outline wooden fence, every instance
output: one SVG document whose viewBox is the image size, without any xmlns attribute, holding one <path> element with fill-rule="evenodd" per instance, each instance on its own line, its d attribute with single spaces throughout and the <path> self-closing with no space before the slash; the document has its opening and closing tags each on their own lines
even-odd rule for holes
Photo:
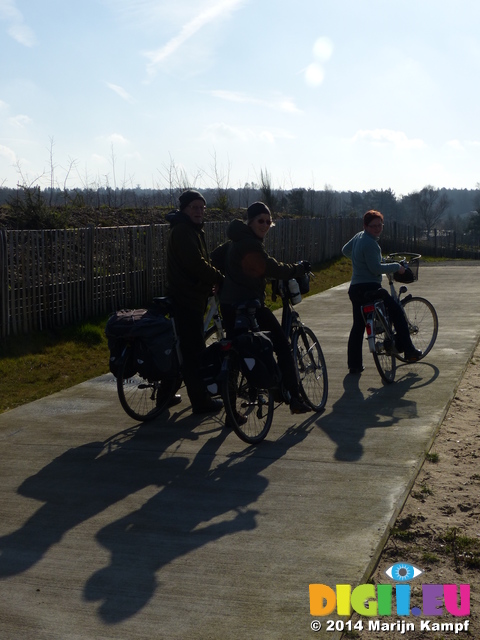
<svg viewBox="0 0 480 640">
<path fill-rule="evenodd" d="M 26 230 L 0 230 L 0 337 L 74 324 L 79 321 L 105 314 L 119 308 L 134 308 L 146 305 L 154 295 L 163 295 L 165 284 L 165 259 L 168 224 L 139 226 L 30 231 Z M 361 221 L 353 218 L 315 219 L 279 219 L 266 238 L 266 249 L 278 259 L 287 263 L 306 258 L 313 263 L 320 263 L 340 255 L 342 245 L 362 227 Z M 422 252 L 428 254 L 479 258 L 479 248 L 459 250 L 454 238 L 435 234 L 428 240 L 421 240 L 417 228 L 389 222 L 385 227 L 381 244 L 384 252 L 397 250 Z M 225 240 L 228 222 L 210 222 L 204 225 L 209 251 Z"/>
</svg>

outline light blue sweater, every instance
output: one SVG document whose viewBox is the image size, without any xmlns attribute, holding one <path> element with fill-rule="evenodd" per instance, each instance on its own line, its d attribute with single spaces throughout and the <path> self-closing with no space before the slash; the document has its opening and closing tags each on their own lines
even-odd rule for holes
<svg viewBox="0 0 480 640">
<path fill-rule="evenodd" d="M 399 270 L 401 266 L 399 263 L 386 263 L 382 262 L 382 258 L 381 249 L 376 238 L 365 231 L 361 231 L 342 247 L 342 253 L 352 260 L 353 270 L 351 285 L 376 282 L 381 286 L 382 278 L 382 274 L 393 273 Z"/>
</svg>

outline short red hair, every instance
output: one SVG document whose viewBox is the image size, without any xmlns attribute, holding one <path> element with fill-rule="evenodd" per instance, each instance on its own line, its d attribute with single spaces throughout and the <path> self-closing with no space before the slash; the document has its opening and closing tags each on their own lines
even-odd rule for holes
<svg viewBox="0 0 480 640">
<path fill-rule="evenodd" d="M 376 219 L 380 220 L 383 224 L 384 219 L 383 215 L 381 212 L 374 210 L 369 210 L 364 214 L 363 221 L 365 226 L 368 226 L 373 221 Z"/>
</svg>

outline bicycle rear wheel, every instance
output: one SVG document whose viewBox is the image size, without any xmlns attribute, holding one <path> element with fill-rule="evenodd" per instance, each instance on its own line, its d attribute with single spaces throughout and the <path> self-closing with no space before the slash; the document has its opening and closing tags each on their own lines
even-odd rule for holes
<svg viewBox="0 0 480 640">
<path fill-rule="evenodd" d="M 301 394 L 306 403 L 315 411 L 319 412 L 324 409 L 327 401 L 328 393 L 328 380 L 326 364 L 323 353 L 318 340 L 313 331 L 309 327 L 302 326 L 293 332 L 292 341 L 293 355 Z"/>
<path fill-rule="evenodd" d="M 141 377 L 138 372 L 129 377 L 125 377 L 125 373 L 135 370 L 133 347 L 127 347 L 123 356 L 123 361 L 117 379 L 117 391 L 121 405 L 127 414 L 132 418 L 139 421 L 147 421 L 152 420 L 158 416 L 168 407 L 169 403 L 179 386 L 178 377 L 173 373 L 177 368 L 173 369 L 172 374 L 158 381 L 150 381 Z"/>
<path fill-rule="evenodd" d="M 269 432 L 273 420 L 274 400 L 272 392 L 268 389 L 260 389 L 251 385 L 241 371 L 237 354 L 230 352 L 229 357 L 227 372 L 222 385 L 222 396 L 224 404 L 227 426 L 231 426 L 239 438 L 250 444 L 255 444 L 261 442 Z"/>
<path fill-rule="evenodd" d="M 391 383 L 394 381 L 396 373 L 396 356 L 394 355 L 392 350 L 394 346 L 393 342 L 393 338 L 387 336 L 387 332 L 383 332 L 379 333 L 375 333 L 375 349 L 373 353 L 374 362 L 381 377 L 387 383 Z M 390 321 L 388 321 L 389 329 L 389 336 L 393 336 L 392 326 Z"/>
<path fill-rule="evenodd" d="M 438 332 L 438 317 L 434 307 L 429 301 L 421 297 L 410 297 L 401 301 L 408 323 L 411 338 L 415 348 L 421 351 L 423 359 L 430 351 L 436 340 Z M 404 358 L 400 357 L 401 361 Z"/>
</svg>

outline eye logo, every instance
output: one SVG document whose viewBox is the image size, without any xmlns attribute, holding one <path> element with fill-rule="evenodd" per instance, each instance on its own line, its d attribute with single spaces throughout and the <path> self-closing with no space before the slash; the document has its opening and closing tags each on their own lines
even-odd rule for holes
<svg viewBox="0 0 480 640">
<path fill-rule="evenodd" d="M 423 571 L 414 566 L 407 563 L 396 563 L 387 569 L 385 572 L 388 577 L 398 582 L 409 582 L 423 573 Z"/>
</svg>

